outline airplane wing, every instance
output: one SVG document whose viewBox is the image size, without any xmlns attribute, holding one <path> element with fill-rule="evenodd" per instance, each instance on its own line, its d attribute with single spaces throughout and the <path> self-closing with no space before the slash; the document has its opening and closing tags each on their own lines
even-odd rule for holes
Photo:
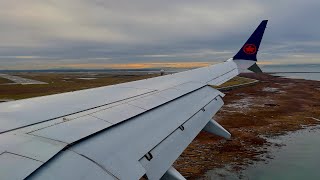
<svg viewBox="0 0 320 180">
<path fill-rule="evenodd" d="M 171 165 L 202 129 L 229 139 L 231 134 L 211 118 L 222 107 L 224 94 L 208 85 L 219 85 L 238 75 L 242 71 L 249 68 L 254 71 L 260 70 L 256 64 L 256 56 L 267 22 L 264 20 L 234 57 L 222 63 L 179 73 L 115 85 L 59 94 L 14 101 L 0 104 L 0 179 L 4 180 L 25 179 L 66 179 L 70 180 L 115 179 L 127 180 L 144 178 L 153 179 L 184 179 Z"/>
</svg>

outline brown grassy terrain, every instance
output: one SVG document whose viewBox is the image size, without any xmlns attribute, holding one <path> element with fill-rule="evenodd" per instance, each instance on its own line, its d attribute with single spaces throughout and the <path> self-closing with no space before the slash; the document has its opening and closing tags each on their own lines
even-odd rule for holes
<svg viewBox="0 0 320 180">
<path fill-rule="evenodd" d="M 273 136 L 300 129 L 305 125 L 311 126 L 320 123 L 315 119 L 320 119 L 320 82 L 314 81 L 285 79 L 263 74 L 245 74 L 247 77 L 259 79 L 259 83 L 253 86 L 247 87 L 243 87 L 227 92 L 224 99 L 225 105 L 214 118 L 232 134 L 231 140 L 224 140 L 218 137 L 204 132 L 200 133 L 194 141 L 189 146 L 175 163 L 175 167 L 188 179 L 195 179 L 202 176 L 208 170 L 221 167 L 225 165 L 231 165 L 234 171 L 239 171 L 252 162 L 260 160 L 261 154 L 266 153 L 266 146 L 271 145 L 261 136 Z"/>
<path fill-rule="evenodd" d="M 0 85 L 3 84 L 12 83 L 12 81 L 8 80 L 9 79 L 1 78 L 0 76 Z"/>
</svg>

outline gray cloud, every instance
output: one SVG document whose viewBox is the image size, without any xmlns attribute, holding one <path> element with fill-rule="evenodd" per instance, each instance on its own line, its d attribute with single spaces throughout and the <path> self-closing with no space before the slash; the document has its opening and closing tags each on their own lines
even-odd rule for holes
<svg viewBox="0 0 320 180">
<path fill-rule="evenodd" d="M 11 68 L 18 64 L 21 67 L 32 67 L 35 63 L 50 66 L 51 64 L 86 63 L 134 63 L 154 61 L 158 62 L 181 61 L 221 61 L 233 55 L 238 49 L 262 19 L 270 19 L 261 50 L 260 60 L 284 63 L 290 62 L 295 63 L 303 62 L 316 63 L 319 56 L 320 38 L 320 25 L 316 22 L 320 15 L 318 9 L 320 2 L 316 0 L 297 1 L 299 0 L 265 1 L 244 0 L 240 1 L 190 0 L 165 0 L 161 1 L 145 0 L 130 1 L 126 0 L 113 1 L 107 0 L 55 0 L 50 1 L 32 0 L 22 1 L 14 0 L 10 1 L 0 0 L 0 68 Z"/>
</svg>

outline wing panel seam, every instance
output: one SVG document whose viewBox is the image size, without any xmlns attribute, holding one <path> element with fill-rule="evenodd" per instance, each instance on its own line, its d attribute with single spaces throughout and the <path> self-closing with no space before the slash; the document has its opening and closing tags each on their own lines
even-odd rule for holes
<svg viewBox="0 0 320 180">
<path fill-rule="evenodd" d="M 14 153 L 8 151 L 4 151 L 4 152 L 0 154 L 0 155 L 6 153 L 18 156 L 32 160 L 43 163 L 45 163 L 45 162 L 32 158 L 31 158 L 27 156 L 22 155 Z"/>
<path fill-rule="evenodd" d="M 82 154 L 76 152 L 72 150 L 68 150 L 71 151 L 76 154 L 77 154 L 86 159 L 90 161 L 96 165 L 109 175 L 110 175 L 114 178 L 118 180 L 120 180 L 119 178 L 114 175 L 114 174 L 109 171 L 103 166 L 97 162 L 90 158 Z"/>
</svg>

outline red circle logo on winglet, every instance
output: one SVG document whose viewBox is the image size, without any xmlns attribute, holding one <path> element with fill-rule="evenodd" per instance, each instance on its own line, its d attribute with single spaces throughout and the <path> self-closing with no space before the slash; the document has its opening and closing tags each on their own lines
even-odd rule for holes
<svg viewBox="0 0 320 180">
<path fill-rule="evenodd" d="M 255 54 L 256 52 L 256 46 L 253 44 L 247 44 L 243 47 L 243 51 L 247 54 Z"/>
</svg>

